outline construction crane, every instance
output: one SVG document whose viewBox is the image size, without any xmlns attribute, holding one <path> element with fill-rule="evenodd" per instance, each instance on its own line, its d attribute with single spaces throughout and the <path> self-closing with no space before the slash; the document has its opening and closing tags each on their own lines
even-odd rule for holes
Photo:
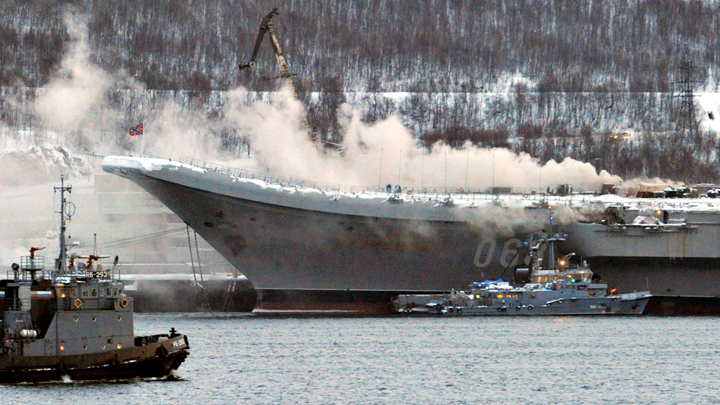
<svg viewBox="0 0 720 405">
<path fill-rule="evenodd" d="M 281 78 L 287 82 L 291 87 L 296 100 L 299 100 L 297 90 L 294 82 L 292 78 L 295 74 L 290 73 L 289 66 L 280 46 L 280 44 L 277 38 L 273 22 L 271 21 L 273 17 L 279 14 L 278 8 L 273 8 L 261 21 L 251 57 L 248 63 L 237 65 L 240 71 L 249 68 L 253 68 L 263 39 L 266 33 L 270 38 L 271 42 L 277 61 L 278 67 L 280 71 L 280 76 L 273 78 Z M 333 149 L 342 154 L 345 151 L 342 145 L 324 140 L 310 128 L 307 117 L 302 119 L 306 130 L 313 141 L 319 141 L 324 145 Z"/>
<path fill-rule="evenodd" d="M 278 66 L 280 70 L 280 78 L 284 79 L 292 88 L 296 98 L 297 98 L 297 92 L 292 78 L 293 74 L 290 73 L 287 61 L 283 53 L 276 35 L 273 22 L 271 21 L 274 16 L 279 14 L 278 8 L 274 8 L 271 12 L 266 15 L 261 21 L 251 58 L 249 62 L 245 64 L 239 64 L 238 66 L 241 71 L 247 68 L 251 68 L 255 66 L 255 62 L 261 44 L 266 32 L 270 38 L 273 49 L 276 56 Z"/>
</svg>

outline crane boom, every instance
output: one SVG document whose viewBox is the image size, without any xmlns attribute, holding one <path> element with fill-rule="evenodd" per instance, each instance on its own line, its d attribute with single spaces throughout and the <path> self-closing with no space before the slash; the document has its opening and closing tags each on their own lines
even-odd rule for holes
<svg viewBox="0 0 720 405">
<path fill-rule="evenodd" d="M 297 94 L 294 83 L 292 79 L 292 75 L 289 70 L 289 66 L 280 46 L 280 44 L 275 33 L 274 25 L 271 20 L 275 15 L 279 14 L 278 9 L 274 8 L 271 12 L 266 15 L 261 21 L 251 58 L 248 63 L 238 65 L 240 71 L 241 70 L 254 67 L 256 58 L 261 44 L 266 33 L 267 33 L 270 38 L 271 42 L 277 61 L 278 67 L 280 71 L 280 77 L 284 79 L 292 88 L 297 97 Z"/>
<path fill-rule="evenodd" d="M 275 8 L 261 20 L 250 61 L 245 64 L 239 64 L 238 67 L 241 71 L 247 68 L 251 68 L 255 66 L 255 62 L 262 42 L 266 33 L 270 38 L 272 47 L 274 51 L 280 73 L 279 77 L 283 79 L 290 85 L 296 100 L 299 100 L 296 87 L 289 70 L 289 66 L 283 53 L 276 35 L 273 22 L 271 21 L 274 16 L 279 14 L 278 8 Z M 323 140 L 310 128 L 307 117 L 303 117 L 303 124 L 310 138 L 314 141 L 319 141 L 328 146 L 329 146 L 343 154 L 344 149 L 341 145 Z"/>
</svg>

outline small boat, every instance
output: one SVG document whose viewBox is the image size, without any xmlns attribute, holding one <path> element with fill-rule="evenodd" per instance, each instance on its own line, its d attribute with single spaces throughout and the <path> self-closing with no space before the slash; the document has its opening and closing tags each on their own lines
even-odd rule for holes
<svg viewBox="0 0 720 405">
<path fill-rule="evenodd" d="M 133 300 L 124 293 L 124 285 L 114 278 L 118 257 L 110 271 L 104 270 L 99 260 L 107 256 L 92 255 L 68 257 L 65 231 L 75 206 L 66 201 L 64 193 L 72 189 L 61 180 L 61 186 L 54 189 L 61 192 L 60 217 L 60 252 L 52 270 L 45 270 L 43 257 L 35 253 L 44 248 L 32 247 L 29 256 L 21 257 L 21 264 L 14 263 L 7 279 L 0 280 L 0 341 L 2 345 L 0 356 L 0 383 L 11 383 L 60 381 L 117 380 L 137 378 L 168 377 L 180 366 L 189 354 L 188 338 L 171 328 L 170 333 L 147 336 L 134 336 Z M 87 259 L 86 263 L 75 264 L 75 259 Z"/>
<path fill-rule="evenodd" d="M 473 283 L 469 292 L 454 290 L 441 296 L 423 295 L 404 295 L 396 297 L 394 301 L 394 311 L 400 313 L 426 313 L 458 316 L 561 315 L 641 315 L 652 295 L 647 291 L 617 294 L 615 289 L 608 291 L 608 285 L 593 278 L 593 272 L 585 264 L 571 267 L 568 263 L 572 253 L 555 262 L 554 245 L 566 239 L 559 235 L 540 237 L 535 244 L 533 235 L 524 245 L 530 248 L 531 264 L 530 268 L 517 268 L 515 274 L 516 283 L 512 284 L 501 279 Z M 543 269 L 539 251 L 544 244 L 549 244 L 550 269 Z"/>
</svg>

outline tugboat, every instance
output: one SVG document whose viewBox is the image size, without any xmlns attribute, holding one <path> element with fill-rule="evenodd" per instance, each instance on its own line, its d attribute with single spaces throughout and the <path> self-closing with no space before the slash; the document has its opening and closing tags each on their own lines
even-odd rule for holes
<svg viewBox="0 0 720 405">
<path fill-rule="evenodd" d="M 101 380 L 118 380 L 136 378 L 169 377 L 182 363 L 189 354 L 188 338 L 172 329 L 169 334 L 134 336 L 132 297 L 125 296 L 123 284 L 114 278 L 118 257 L 110 272 L 104 270 L 98 260 L 103 258 L 97 255 L 72 257 L 68 260 L 65 232 L 66 226 L 74 212 L 74 204 L 65 200 L 65 192 L 71 192 L 71 186 L 65 187 L 61 176 L 61 187 L 55 187 L 55 192 L 60 191 L 60 253 L 51 272 L 44 269 L 44 257 L 34 254 L 43 248 L 34 247 L 30 249 L 30 255 L 22 257 L 19 265 L 15 263 L 6 280 L 0 280 L 0 341 L 2 345 L 0 356 L 0 383 L 10 383 L 60 381 L 68 377 L 74 381 Z M 88 262 L 75 265 L 75 259 L 88 258 Z"/>
<path fill-rule="evenodd" d="M 533 234 L 524 245 L 530 248 L 531 264 L 530 268 L 518 268 L 515 272 L 515 285 L 502 280 L 478 282 L 472 284 L 470 292 L 454 291 L 444 294 L 441 298 L 428 295 L 420 296 L 405 295 L 399 296 L 393 301 L 395 313 L 424 313 L 459 316 L 491 316 L 570 315 L 641 315 L 651 296 L 649 291 L 615 294 L 615 289 L 608 291 L 608 285 L 593 279 L 593 273 L 585 264 L 571 267 L 568 263 L 572 253 L 555 263 L 555 243 L 564 241 L 565 237 L 557 234 L 551 237 L 541 236 L 535 244 Z M 542 259 L 538 253 L 545 243 L 549 246 L 550 269 L 542 269 Z"/>
</svg>

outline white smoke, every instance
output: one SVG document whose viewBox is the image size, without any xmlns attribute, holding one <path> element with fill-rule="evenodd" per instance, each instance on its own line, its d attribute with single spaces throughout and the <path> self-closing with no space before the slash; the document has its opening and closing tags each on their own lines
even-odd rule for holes
<svg viewBox="0 0 720 405">
<path fill-rule="evenodd" d="M 98 106 L 104 103 L 106 93 L 113 83 L 112 77 L 89 61 L 90 51 L 87 41 L 87 27 L 84 21 L 74 14 L 68 12 L 64 15 L 65 23 L 70 39 L 68 52 L 64 55 L 60 69 L 46 87 L 45 92 L 39 96 L 35 103 L 35 109 L 42 122 L 54 129 L 59 131 L 68 132 L 83 130 L 94 121 Z"/>
<path fill-rule="evenodd" d="M 245 89 L 238 89 L 229 93 L 231 102 L 226 112 L 226 122 L 251 135 L 255 170 L 273 170 L 285 176 L 330 183 L 382 187 L 389 184 L 418 189 L 429 188 L 453 191 L 463 189 L 484 191 L 492 187 L 509 187 L 519 191 L 543 191 L 549 187 L 553 189 L 560 184 L 573 184 L 576 190 L 599 190 L 602 183 L 621 183 L 621 178 L 603 171 L 598 174 L 592 165 L 567 158 L 561 162 L 550 161 L 544 166 L 527 154 L 517 154 L 509 150 L 480 148 L 467 143 L 461 148 L 454 148 L 442 143 L 435 144 L 430 151 L 420 146 L 410 130 L 403 126 L 399 118 L 394 116 L 371 125 L 363 123 L 360 118 L 362 114 L 349 105 L 343 105 L 340 110 L 341 122 L 345 135 L 343 146 L 344 153 L 319 153 L 318 146 L 313 144 L 302 124 L 304 111 L 300 103 L 293 99 L 291 89 L 283 88 L 272 104 L 260 102 L 246 103 Z"/>
<path fill-rule="evenodd" d="M 286 177 L 357 186 L 380 187 L 390 184 L 420 190 L 424 188 L 454 192 L 459 190 L 486 190 L 492 187 L 511 187 L 518 191 L 540 191 L 567 183 L 573 184 L 576 190 L 598 190 L 602 183 L 619 183 L 621 179 L 604 171 L 598 175 L 592 165 L 569 159 L 540 166 L 537 160 L 525 154 L 518 155 L 509 150 L 479 148 L 469 143 L 458 149 L 439 143 L 429 151 L 419 145 L 412 132 L 395 116 L 373 124 L 364 123 L 358 110 L 347 104 L 340 108 L 340 124 L 345 135 L 342 154 L 324 151 L 321 145 L 312 142 L 303 124 L 306 111 L 287 86 L 273 96 L 271 101 L 250 101 L 247 89 L 237 88 L 224 94 L 223 117 L 208 118 L 206 99 L 181 103 L 180 96 L 167 98 L 160 102 L 143 102 L 127 108 L 143 110 L 133 116 L 134 111 L 121 112 L 109 99 L 112 92 L 122 89 L 145 101 L 144 86 L 120 71 L 111 74 L 91 62 L 92 50 L 88 44 L 86 23 L 81 16 L 68 12 L 65 16 L 66 26 L 71 39 L 59 69 L 31 106 L 21 107 L 34 112 L 38 126 L 31 130 L 2 126 L 4 155 L 0 157 L 0 168 L 5 174 L 0 183 L 2 187 L 57 182 L 58 171 L 84 177 L 91 173 L 88 161 L 95 159 L 81 156 L 87 152 L 102 154 L 141 154 L 174 158 L 186 156 L 258 171 L 272 170 Z M 251 140 L 251 158 L 228 157 L 221 147 L 219 139 L 208 129 L 228 126 Z M 31 206 L 25 203 L 9 207 L 5 215 L 35 217 L 49 208 L 44 203 Z M 45 241 L 51 225 L 23 236 L 22 246 Z M 127 127 L 144 122 L 145 136 L 129 138 Z M 509 227 L 515 226 L 518 217 L 507 211 L 497 211 L 497 216 L 503 214 Z M 125 122 L 128 116 L 140 117 L 140 122 Z M 39 202 L 47 197 L 45 192 L 37 194 Z M 1 229 L 9 234 L 13 229 Z M 92 170 L 101 171 L 97 164 Z"/>
<path fill-rule="evenodd" d="M 102 154 L 126 154 L 128 146 L 133 153 L 176 158 L 185 156 L 263 171 L 271 170 L 288 177 L 350 185 L 382 187 L 389 184 L 418 189 L 427 188 L 454 191 L 461 189 L 484 191 L 492 187 L 511 187 L 518 191 L 542 191 L 566 183 L 573 184 L 576 190 L 598 190 L 602 183 L 620 183 L 621 179 L 604 171 L 598 175 L 592 165 L 567 158 L 561 162 L 551 161 L 541 167 L 533 157 L 507 150 L 478 148 L 468 143 L 460 150 L 438 142 L 430 151 L 419 146 L 412 133 L 394 116 L 371 125 L 361 122 L 361 113 L 348 104 L 340 108 L 340 122 L 345 133 L 344 154 L 320 153 L 320 147 L 312 142 L 303 125 L 305 112 L 300 102 L 294 99 L 292 90 L 285 87 L 273 97 L 272 102 L 248 102 L 247 89 L 238 88 L 227 93 L 223 119 L 208 119 L 201 101 L 191 110 L 172 99 L 155 106 L 154 111 L 144 111 L 145 136 L 129 138 L 125 132 L 132 122 L 122 122 L 117 109 L 110 106 L 107 92 L 121 87 L 141 94 L 143 86 L 122 72 L 110 74 L 90 61 L 91 50 L 87 40 L 87 25 L 81 16 L 67 12 L 64 17 L 71 40 L 60 69 L 33 105 L 42 127 L 56 131 L 59 144 L 73 143 L 78 148 Z M 217 137 L 207 130 L 218 126 L 232 127 L 251 140 L 253 159 L 241 162 L 227 161 Z M 515 75 L 505 82 L 512 84 L 523 78 Z M 106 133 L 112 133 L 111 137 L 102 137 Z"/>
</svg>

